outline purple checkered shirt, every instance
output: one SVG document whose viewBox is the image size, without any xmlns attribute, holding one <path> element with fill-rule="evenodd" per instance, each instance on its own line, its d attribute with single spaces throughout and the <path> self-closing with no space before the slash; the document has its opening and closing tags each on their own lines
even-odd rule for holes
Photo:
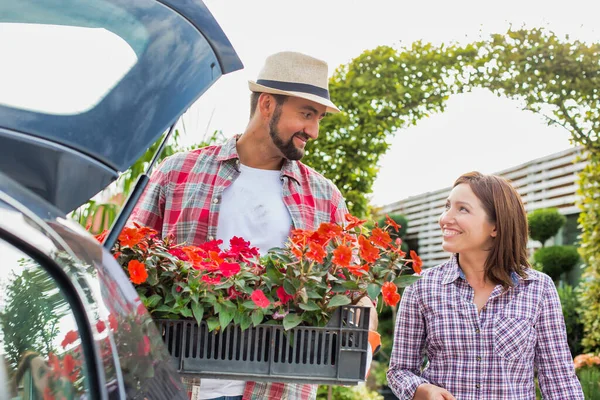
<svg viewBox="0 0 600 400">
<path fill-rule="evenodd" d="M 224 144 L 176 154 L 164 160 L 152 175 L 149 184 L 130 219 L 156 230 L 163 236 L 173 235 L 177 243 L 184 243 L 196 245 L 212 240 L 216 237 L 222 193 L 240 174 L 239 159 L 236 147 L 237 136 L 231 138 Z M 332 182 L 300 162 L 285 160 L 281 170 L 281 178 L 283 182 L 283 200 L 291 216 L 294 228 L 316 230 L 322 222 L 345 223 L 344 216 L 348 212 L 342 195 Z M 249 382 L 246 387 L 243 399 L 289 399 L 308 400 L 316 398 L 317 385 Z M 196 379 L 195 383 L 186 383 L 190 391 L 192 384 L 199 384 Z"/>
<path fill-rule="evenodd" d="M 537 368 L 540 387 L 544 400 L 584 399 L 580 384 L 576 376 L 572 358 L 569 351 L 562 309 L 554 283 L 547 275 L 531 269 L 527 270 L 526 280 L 513 273 L 512 278 L 516 285 L 505 292 L 500 284 L 494 288 L 488 301 L 479 314 L 473 301 L 474 293 L 458 264 L 454 255 L 448 262 L 425 271 L 423 277 L 405 290 L 397 316 L 394 343 L 388 374 L 389 385 L 400 399 L 412 399 L 418 386 L 423 383 L 429 383 L 446 389 L 460 400 L 480 399 L 485 400 L 535 400 L 534 372 Z M 423 355 L 427 355 L 428 363 L 422 371 Z"/>
</svg>

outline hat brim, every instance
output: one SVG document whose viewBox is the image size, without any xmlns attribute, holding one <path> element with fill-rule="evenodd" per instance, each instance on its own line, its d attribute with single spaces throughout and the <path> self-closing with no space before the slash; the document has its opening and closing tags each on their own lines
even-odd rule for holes
<svg viewBox="0 0 600 400">
<path fill-rule="evenodd" d="M 248 81 L 249 89 L 253 92 L 259 92 L 297 97 L 309 100 L 322 105 L 326 106 L 327 110 L 326 111 L 330 113 L 339 113 L 340 111 L 331 101 L 322 97 L 308 93 L 302 92 L 289 91 L 285 91 L 258 84 L 253 81 Z"/>
</svg>

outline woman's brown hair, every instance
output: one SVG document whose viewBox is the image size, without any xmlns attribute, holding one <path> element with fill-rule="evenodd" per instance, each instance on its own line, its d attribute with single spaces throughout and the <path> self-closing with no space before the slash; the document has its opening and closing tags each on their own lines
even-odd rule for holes
<svg viewBox="0 0 600 400">
<path fill-rule="evenodd" d="M 468 184 L 475 195 L 481 202 L 490 222 L 495 225 L 497 234 L 493 241 L 493 245 L 485 263 L 485 276 L 491 282 L 502 285 L 505 289 L 514 285 L 510 275 L 513 271 L 523 278 L 527 276 L 525 269 L 530 267 L 527 255 L 528 229 L 527 215 L 519 194 L 507 179 L 493 175 L 485 175 L 478 172 L 469 172 L 459 177 L 454 183 L 454 187 L 460 184 Z"/>
</svg>

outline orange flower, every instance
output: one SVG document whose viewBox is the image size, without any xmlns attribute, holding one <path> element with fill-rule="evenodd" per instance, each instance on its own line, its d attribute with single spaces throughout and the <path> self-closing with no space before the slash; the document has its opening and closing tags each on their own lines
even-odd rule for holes
<svg viewBox="0 0 600 400">
<path fill-rule="evenodd" d="M 359 218 L 355 217 L 350 214 L 346 214 L 344 218 L 348 223 L 348 224 L 345 228 L 346 230 L 350 230 L 356 227 L 358 227 L 362 225 L 367 221 L 365 220 L 360 220 Z"/>
<path fill-rule="evenodd" d="M 352 252 L 351 248 L 345 245 L 341 245 L 333 251 L 333 261 L 332 259 L 333 264 L 337 265 L 341 267 L 349 267 L 352 257 Z"/>
<path fill-rule="evenodd" d="M 412 267 L 414 272 L 418 274 L 422 272 L 422 268 L 423 263 L 421 259 L 414 250 L 410 250 L 410 256 L 412 260 Z"/>
<path fill-rule="evenodd" d="M 373 263 L 378 260 L 380 256 L 379 251 L 364 235 L 359 235 L 358 241 L 360 246 L 360 250 L 359 254 L 362 259 L 369 263 Z"/>
<path fill-rule="evenodd" d="M 118 240 L 123 247 L 129 247 L 131 248 L 140 243 L 145 237 L 144 233 L 140 230 L 136 228 L 125 227 L 119 236 Z"/>
<path fill-rule="evenodd" d="M 324 236 L 328 238 L 332 238 L 337 237 L 341 235 L 343 231 L 342 227 L 334 223 L 321 223 L 317 231 L 319 234 Z"/>
<path fill-rule="evenodd" d="M 293 229 L 290 233 L 290 241 L 293 245 L 302 249 L 306 246 L 307 238 L 311 236 L 313 232 L 302 229 Z"/>
<path fill-rule="evenodd" d="M 386 249 L 388 248 L 392 240 L 390 236 L 387 232 L 380 228 L 374 228 L 371 233 L 371 235 L 370 239 L 374 244 L 383 248 Z"/>
<path fill-rule="evenodd" d="M 390 250 L 395 253 L 401 258 L 403 258 L 406 256 L 406 252 L 405 252 L 401 249 L 402 241 L 399 237 L 395 241 L 395 248 L 394 246 L 390 246 Z"/>
<path fill-rule="evenodd" d="M 310 242 L 309 245 L 309 250 L 306 254 L 306 257 L 310 260 L 312 260 L 318 262 L 318 263 L 322 263 L 325 256 L 326 256 L 326 252 L 322 245 L 319 244 L 315 242 Z"/>
<path fill-rule="evenodd" d="M 385 282 L 382 287 L 382 295 L 384 302 L 390 306 L 394 306 L 398 303 L 400 299 L 400 295 L 397 293 L 397 289 L 396 285 L 392 282 Z"/>
<path fill-rule="evenodd" d="M 145 282 L 148 276 L 146 269 L 144 264 L 136 260 L 131 260 L 128 264 L 128 270 L 130 277 L 131 282 L 135 284 L 140 284 Z"/>
<path fill-rule="evenodd" d="M 362 276 L 368 273 L 370 268 L 368 264 L 365 264 L 361 266 L 350 266 L 347 268 L 349 272 L 358 277 Z"/>
<path fill-rule="evenodd" d="M 389 215 L 386 215 L 386 224 L 393 228 L 397 233 L 401 227 L 401 226 L 394 221 L 394 220 L 389 217 Z"/>
</svg>

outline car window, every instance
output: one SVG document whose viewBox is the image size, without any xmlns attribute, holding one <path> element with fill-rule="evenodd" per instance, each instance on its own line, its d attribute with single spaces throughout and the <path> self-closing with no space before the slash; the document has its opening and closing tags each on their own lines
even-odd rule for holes
<svg viewBox="0 0 600 400">
<path fill-rule="evenodd" d="M 8 373 L 10 387 L 3 389 L 9 392 L 14 400 L 78 399 L 88 397 L 87 378 L 83 352 L 77 330 L 77 325 L 66 297 L 50 274 L 35 260 L 8 243 L 0 239 L 0 352 Z"/>
<path fill-rule="evenodd" d="M 3 5 L 0 21 L 0 53 L 7 62 L 2 64 L 0 78 L 0 104 L 29 111 L 58 115 L 70 115 L 83 113 L 98 104 L 134 66 L 138 59 L 136 52 L 142 52 L 147 39 L 147 34 L 142 24 L 122 8 L 101 0 L 78 0 L 77 2 L 53 5 L 27 1 L 14 5 Z M 74 10 L 70 13 L 64 13 L 65 7 Z"/>
</svg>

